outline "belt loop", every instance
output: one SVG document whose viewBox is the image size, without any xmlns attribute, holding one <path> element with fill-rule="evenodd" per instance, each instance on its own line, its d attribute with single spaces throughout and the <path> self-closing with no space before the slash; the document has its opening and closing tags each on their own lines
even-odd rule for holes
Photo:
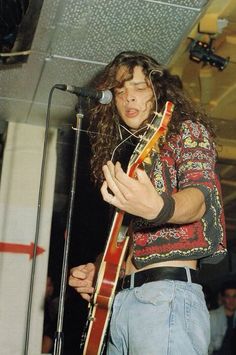
<svg viewBox="0 0 236 355">
<path fill-rule="evenodd" d="M 132 273 L 130 276 L 130 289 L 134 288 L 134 283 L 135 273 Z"/>
<path fill-rule="evenodd" d="M 187 282 L 191 283 L 192 282 L 190 270 L 188 267 L 184 267 L 186 271 L 187 278 Z"/>
</svg>

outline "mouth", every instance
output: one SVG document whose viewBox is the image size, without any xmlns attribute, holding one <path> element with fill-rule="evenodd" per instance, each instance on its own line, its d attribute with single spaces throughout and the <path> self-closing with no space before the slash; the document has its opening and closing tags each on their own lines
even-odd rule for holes
<svg viewBox="0 0 236 355">
<path fill-rule="evenodd" d="M 136 109 L 132 108 L 128 109 L 127 110 L 126 108 L 125 113 L 128 118 L 132 118 L 137 116 L 139 113 L 140 112 Z"/>
</svg>

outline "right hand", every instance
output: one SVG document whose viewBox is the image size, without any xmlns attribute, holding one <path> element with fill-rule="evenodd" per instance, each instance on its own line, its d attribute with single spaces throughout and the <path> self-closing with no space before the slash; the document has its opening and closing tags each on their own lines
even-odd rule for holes
<svg viewBox="0 0 236 355">
<path fill-rule="evenodd" d="M 95 265 L 92 263 L 86 263 L 88 264 L 78 266 L 71 269 L 70 272 L 69 281 L 69 285 L 75 289 L 78 293 L 80 293 L 81 297 L 89 302 L 91 299 L 94 289 L 93 284 L 95 272 Z"/>
</svg>

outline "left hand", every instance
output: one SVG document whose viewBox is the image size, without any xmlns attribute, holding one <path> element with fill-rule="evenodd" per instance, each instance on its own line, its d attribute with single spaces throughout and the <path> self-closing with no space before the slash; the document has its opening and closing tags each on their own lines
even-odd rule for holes
<svg viewBox="0 0 236 355">
<path fill-rule="evenodd" d="M 114 165 L 111 161 L 108 161 L 106 165 L 103 166 L 103 171 L 105 180 L 101 188 L 101 191 L 104 201 L 108 202 L 119 209 L 131 214 L 137 216 L 147 219 L 152 219 L 157 216 L 163 206 L 163 200 L 154 187 L 151 181 L 144 170 L 138 168 L 135 172 L 136 174 L 136 178 L 129 177 L 123 170 L 119 162 Z"/>
</svg>

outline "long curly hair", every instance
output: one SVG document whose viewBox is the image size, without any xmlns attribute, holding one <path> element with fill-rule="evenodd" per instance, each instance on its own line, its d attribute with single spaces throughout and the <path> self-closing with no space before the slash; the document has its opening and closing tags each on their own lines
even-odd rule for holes
<svg viewBox="0 0 236 355">
<path fill-rule="evenodd" d="M 171 135 L 179 132 L 181 124 L 184 120 L 189 120 L 201 122 L 209 131 L 214 139 L 214 133 L 211 125 L 205 113 L 195 106 L 193 102 L 183 90 L 182 83 L 179 77 L 171 74 L 168 70 L 159 64 L 156 60 L 149 56 L 135 51 L 125 51 L 116 56 L 97 76 L 93 81 L 93 85 L 99 90 L 111 90 L 113 94 L 116 87 L 122 86 L 122 83 L 116 80 L 117 71 L 125 65 L 128 74 L 123 81 L 130 80 L 132 77 L 134 68 L 138 66 L 142 67 L 145 77 L 151 81 L 153 90 L 155 91 L 157 109 L 159 113 L 167 101 L 171 101 L 175 106 L 171 120 L 168 126 L 168 132 L 167 137 Z M 90 125 L 89 129 L 92 153 L 91 162 L 91 168 L 93 180 L 97 183 L 101 183 L 103 179 L 102 167 L 111 157 L 112 153 L 121 141 L 121 137 L 120 132 L 121 128 L 119 124 L 120 120 L 115 104 L 114 100 L 108 105 L 96 104 L 90 111 Z"/>
</svg>

